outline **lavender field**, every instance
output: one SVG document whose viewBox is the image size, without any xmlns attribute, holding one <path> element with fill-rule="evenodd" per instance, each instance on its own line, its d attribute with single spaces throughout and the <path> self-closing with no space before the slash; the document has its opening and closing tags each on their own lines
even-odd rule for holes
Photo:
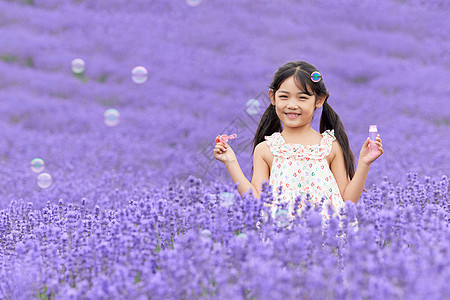
<svg viewBox="0 0 450 300">
<path fill-rule="evenodd" d="M 450 208 L 449 204 L 450 36 L 450 2 L 442 0 L 346 0 L 342 1 L 270 0 L 133 0 L 66 0 L 0 0 L 0 263 L 0 299 L 441 299 L 450 298 Z M 371 124 L 377 124 L 385 152 L 371 167 L 365 191 L 356 206 L 349 201 L 341 213 L 347 221 L 357 216 L 358 228 L 332 217 L 323 229 L 318 207 L 310 206 L 288 226 L 281 220 L 266 218 L 264 203 L 272 198 L 267 185 L 261 198 L 240 197 L 223 164 L 213 158 L 214 138 L 219 134 L 237 133 L 237 140 L 230 141 L 246 177 L 251 180 L 251 142 L 261 115 L 268 104 L 267 93 L 275 69 L 291 60 L 306 60 L 319 68 L 330 92 L 329 103 L 343 120 L 353 152 L 357 155 Z M 252 98 L 260 102 L 260 109 L 249 110 L 247 104 Z M 136 66 L 145 67 L 147 75 L 131 76 Z M 84 62 L 84 67 L 72 65 L 77 57 Z M 321 110 L 313 120 L 317 131 Z"/>
</svg>

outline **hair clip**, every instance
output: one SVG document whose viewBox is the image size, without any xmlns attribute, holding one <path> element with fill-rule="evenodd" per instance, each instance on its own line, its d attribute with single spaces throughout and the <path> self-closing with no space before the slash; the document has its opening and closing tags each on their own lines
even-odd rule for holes
<svg viewBox="0 0 450 300">
<path fill-rule="evenodd" d="M 321 73 L 317 71 L 313 71 L 315 72 L 312 72 L 311 76 L 311 80 L 314 82 L 318 82 L 320 81 L 322 77 L 321 78 Z"/>
<path fill-rule="evenodd" d="M 235 134 L 228 135 L 224 134 L 219 136 L 219 140 L 224 143 L 224 144 L 228 142 L 228 140 L 232 139 L 236 139 L 237 137 L 237 135 Z"/>
</svg>

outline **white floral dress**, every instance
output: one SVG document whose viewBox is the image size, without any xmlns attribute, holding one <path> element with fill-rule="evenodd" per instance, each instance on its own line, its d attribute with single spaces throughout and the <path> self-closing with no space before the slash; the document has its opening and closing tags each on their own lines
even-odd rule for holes
<svg viewBox="0 0 450 300">
<path fill-rule="evenodd" d="M 290 216 L 293 216 L 295 212 L 294 208 L 295 200 L 301 194 L 302 201 L 298 208 L 298 214 L 301 215 L 308 195 L 313 204 L 321 201 L 322 197 L 326 197 L 324 204 L 328 203 L 338 212 L 340 208 L 344 206 L 344 202 L 341 195 L 337 184 L 328 164 L 326 157 L 331 152 L 332 144 L 335 139 L 334 130 L 328 130 L 322 133 L 322 138 L 320 144 L 313 145 L 291 144 L 287 144 L 279 132 L 274 133 L 270 136 L 265 137 L 266 141 L 269 146 L 271 151 L 274 156 L 269 180 L 272 187 L 274 202 L 269 206 L 272 206 L 272 217 L 277 210 L 277 204 L 287 202 L 288 211 Z M 325 204 L 322 210 L 323 220 L 329 217 Z M 278 192 L 281 185 L 281 194 Z"/>
</svg>

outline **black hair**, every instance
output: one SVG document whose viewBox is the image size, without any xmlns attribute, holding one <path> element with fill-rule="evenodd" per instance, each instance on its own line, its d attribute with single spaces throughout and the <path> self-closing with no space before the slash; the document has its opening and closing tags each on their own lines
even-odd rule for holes
<svg viewBox="0 0 450 300">
<path fill-rule="evenodd" d="M 338 115 L 327 102 L 329 95 L 322 78 L 317 82 L 312 81 L 311 74 L 319 71 L 312 65 L 303 61 L 296 61 L 287 63 L 278 69 L 275 73 L 270 88 L 273 93 L 273 97 L 283 82 L 290 77 L 294 76 L 297 86 L 309 95 L 316 95 L 316 102 L 318 98 L 325 97 L 320 122 L 320 132 L 322 133 L 328 130 L 334 129 L 335 136 L 343 151 L 346 171 L 348 177 L 352 179 L 355 173 L 354 164 L 355 158 L 349 144 L 348 138 L 343 125 Z M 253 154 L 256 146 L 265 140 L 265 136 L 269 136 L 276 132 L 282 132 L 281 122 L 276 113 L 274 104 L 270 103 L 266 109 L 260 121 L 253 140 Z M 251 172 L 253 173 L 253 166 Z"/>
</svg>

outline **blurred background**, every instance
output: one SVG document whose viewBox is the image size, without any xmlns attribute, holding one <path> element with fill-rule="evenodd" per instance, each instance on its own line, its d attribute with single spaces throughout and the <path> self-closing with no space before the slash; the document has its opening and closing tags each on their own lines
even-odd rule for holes
<svg viewBox="0 0 450 300">
<path fill-rule="evenodd" d="M 232 183 L 225 166 L 213 158 L 214 137 L 222 133 L 239 135 L 229 143 L 237 154 L 241 166 L 249 181 L 252 158 L 252 140 L 262 113 L 268 105 L 267 93 L 274 71 L 289 60 L 305 60 L 318 68 L 330 93 L 329 103 L 341 117 L 356 158 L 368 133 L 369 125 L 376 124 L 383 140 L 385 154 L 372 165 L 366 186 L 370 188 L 385 176 L 395 183 L 405 180 L 409 171 L 437 179 L 449 172 L 450 67 L 450 2 L 442 0 L 349 0 L 345 1 L 253 0 L 144 0 L 125 1 L 59 0 L 32 0 L 10 1 L 0 0 L 0 207 L 4 207 L 13 199 L 22 199 L 39 204 L 60 199 L 78 203 L 84 196 L 92 203 L 108 204 L 114 197 L 120 199 L 136 190 L 163 188 L 194 175 L 206 182 Z M 313 124 L 317 131 L 321 112 L 317 109 Z"/>
</svg>

